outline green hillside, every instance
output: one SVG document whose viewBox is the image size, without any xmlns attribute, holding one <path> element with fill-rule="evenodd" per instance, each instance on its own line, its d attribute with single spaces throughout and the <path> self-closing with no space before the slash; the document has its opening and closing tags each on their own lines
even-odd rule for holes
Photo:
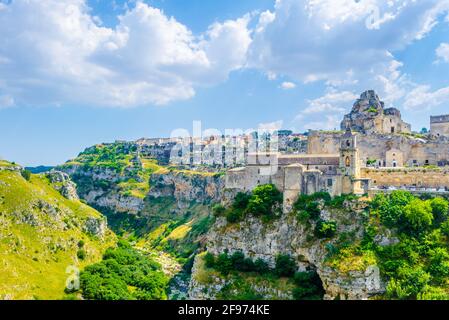
<svg viewBox="0 0 449 320">
<path fill-rule="evenodd" d="M 60 299 L 65 297 L 64 291 L 68 277 L 73 275 L 73 268 L 81 269 L 90 264 L 100 261 L 105 250 L 116 242 L 115 236 L 106 226 L 104 218 L 99 212 L 80 202 L 68 200 L 52 187 L 48 179 L 42 175 L 30 175 L 16 170 L 9 162 L 4 161 L 0 162 L 0 270 L 0 299 Z"/>
</svg>

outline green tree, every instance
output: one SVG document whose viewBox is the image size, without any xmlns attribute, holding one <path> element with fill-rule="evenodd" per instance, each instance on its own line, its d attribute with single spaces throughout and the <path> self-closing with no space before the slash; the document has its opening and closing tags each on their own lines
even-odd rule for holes
<svg viewBox="0 0 449 320">
<path fill-rule="evenodd" d="M 21 173 L 22 176 L 25 180 L 30 181 L 32 174 L 30 171 L 25 169 L 26 170 L 22 170 Z"/>
<path fill-rule="evenodd" d="M 435 221 L 436 224 L 439 225 L 445 221 L 446 221 L 448 217 L 449 205 L 448 201 L 442 198 L 438 197 L 431 200 L 430 199 L 430 204 L 432 209 L 432 213 L 434 217 Z"/>
<path fill-rule="evenodd" d="M 336 233 L 337 229 L 337 225 L 335 221 L 329 221 L 320 220 L 317 224 L 315 230 L 315 235 L 320 238 L 332 238 Z"/>
<path fill-rule="evenodd" d="M 281 192 L 272 184 L 257 186 L 254 190 L 247 207 L 248 211 L 249 212 L 257 216 L 271 216 L 275 214 L 280 213 L 280 206 L 283 200 L 283 196 Z"/>
<path fill-rule="evenodd" d="M 275 272 L 278 276 L 283 277 L 292 277 L 295 273 L 297 269 L 297 267 L 295 261 L 291 256 L 281 254 L 275 257 Z"/>
<path fill-rule="evenodd" d="M 424 201 L 417 199 L 413 199 L 409 204 L 404 207 L 404 214 L 405 220 L 408 224 L 409 228 L 413 231 L 419 233 L 426 231 L 432 224 L 433 222 L 432 207 L 428 201 Z"/>
</svg>

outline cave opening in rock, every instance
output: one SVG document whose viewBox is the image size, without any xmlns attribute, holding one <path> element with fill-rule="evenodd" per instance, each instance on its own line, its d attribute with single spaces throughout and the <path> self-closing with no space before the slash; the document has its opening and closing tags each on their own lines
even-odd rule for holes
<svg viewBox="0 0 449 320">
<path fill-rule="evenodd" d="M 305 271 L 295 273 L 294 279 L 296 287 L 293 291 L 293 295 L 294 299 L 299 300 L 323 300 L 325 292 L 320 276 L 317 272 L 316 268 L 312 267 L 308 267 Z"/>
</svg>

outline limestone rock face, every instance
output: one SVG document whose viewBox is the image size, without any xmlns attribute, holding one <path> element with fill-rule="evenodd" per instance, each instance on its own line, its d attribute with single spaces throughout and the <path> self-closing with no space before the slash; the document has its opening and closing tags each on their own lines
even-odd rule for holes
<svg viewBox="0 0 449 320">
<path fill-rule="evenodd" d="M 268 224 L 262 222 L 259 218 L 247 217 L 242 223 L 230 225 L 225 218 L 218 218 L 207 237 L 207 251 L 215 255 L 228 251 L 230 255 L 236 251 L 240 251 L 253 260 L 260 258 L 268 262 L 271 267 L 275 266 L 276 255 L 283 254 L 289 255 L 295 259 L 300 272 L 310 269 L 316 270 L 321 279 L 326 292 L 325 299 L 368 299 L 384 292 L 385 286 L 380 277 L 377 266 L 364 265 L 363 270 L 341 271 L 333 268 L 326 263 L 329 247 L 338 240 L 320 240 L 313 236 L 314 226 L 308 226 L 299 222 L 293 214 L 284 214 L 282 217 Z M 321 218 L 327 220 L 333 220 L 337 222 L 337 234 L 350 233 L 357 239 L 361 239 L 363 235 L 363 216 L 360 211 L 345 211 L 327 210 L 322 212 Z M 190 299 L 214 299 L 217 290 L 224 285 L 222 279 L 209 279 L 211 283 L 205 285 L 198 282 L 195 274 L 198 270 L 200 262 L 197 256 L 195 263 L 190 288 Z M 288 299 L 288 292 L 279 292 L 278 299 Z M 210 287 L 215 290 L 201 290 L 205 287 Z"/>
<path fill-rule="evenodd" d="M 77 190 L 79 195 L 82 199 L 86 200 L 88 204 L 98 208 L 104 208 L 112 212 L 123 213 L 136 214 L 144 208 L 144 199 L 128 195 L 120 192 L 117 187 L 119 183 L 124 182 L 132 178 L 139 181 L 137 176 L 130 171 L 129 172 L 125 169 L 123 173 L 119 173 L 113 169 L 101 167 L 86 168 L 78 165 L 71 165 L 60 168 L 77 182 Z"/>
<path fill-rule="evenodd" d="M 351 111 L 348 115 L 345 116 L 341 124 L 341 129 L 344 131 L 349 128 L 354 131 L 367 134 L 376 133 L 410 133 L 411 129 L 410 125 L 402 121 L 400 111 L 395 108 L 391 108 L 385 109 L 385 104 L 380 99 L 378 95 L 372 90 L 368 90 L 361 94 L 360 98 L 355 102 Z"/>
<path fill-rule="evenodd" d="M 107 230 L 107 224 L 105 218 L 99 218 L 89 217 L 86 221 L 84 225 L 84 231 L 94 236 L 96 236 L 100 238 L 103 238 Z"/>
<path fill-rule="evenodd" d="M 76 184 L 71 180 L 68 174 L 60 171 L 52 171 L 47 174 L 47 176 L 50 181 L 57 190 L 66 198 L 70 200 L 79 200 L 79 196 L 78 196 L 76 188 Z"/>
<path fill-rule="evenodd" d="M 384 110 L 384 104 L 379 98 L 377 94 L 373 91 L 367 91 L 362 93 L 359 99 L 355 102 L 351 112 L 345 116 L 341 126 L 342 130 L 347 130 L 345 129 L 350 128 L 354 131 L 360 132 L 375 131 L 376 127 L 376 119 L 380 118 L 383 114 Z"/>
<path fill-rule="evenodd" d="M 218 175 L 195 173 L 187 173 L 180 171 L 171 172 L 158 174 L 158 173 L 152 175 L 150 179 L 150 189 L 149 196 L 156 198 L 163 197 L 174 197 L 180 206 L 191 203 L 193 201 L 200 203 L 207 203 L 220 202 L 224 188 L 224 180 L 222 176 Z"/>
</svg>

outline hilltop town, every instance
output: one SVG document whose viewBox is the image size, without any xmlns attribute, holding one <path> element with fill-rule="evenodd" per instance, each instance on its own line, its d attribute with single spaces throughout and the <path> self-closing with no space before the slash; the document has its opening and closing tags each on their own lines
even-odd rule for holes
<svg viewBox="0 0 449 320">
<path fill-rule="evenodd" d="M 274 183 L 284 194 L 286 211 L 291 206 L 298 194 L 311 194 L 321 191 L 326 191 L 335 196 L 343 194 L 372 195 L 390 190 L 403 189 L 417 193 L 424 192 L 447 193 L 449 189 L 449 179 L 447 173 L 449 162 L 449 115 L 430 116 L 430 129 L 422 132 L 413 132 L 411 126 L 402 119 L 401 112 L 395 108 L 385 108 L 385 104 L 372 89 L 362 93 L 360 97 L 354 104 L 351 112 L 343 117 L 339 131 L 311 131 L 301 134 L 286 130 L 266 132 L 252 132 L 247 134 L 180 138 L 142 139 L 127 144 L 141 157 L 155 159 L 161 164 L 178 166 L 201 171 L 226 171 L 226 188 L 237 191 L 250 191 L 260 184 Z"/>
</svg>

